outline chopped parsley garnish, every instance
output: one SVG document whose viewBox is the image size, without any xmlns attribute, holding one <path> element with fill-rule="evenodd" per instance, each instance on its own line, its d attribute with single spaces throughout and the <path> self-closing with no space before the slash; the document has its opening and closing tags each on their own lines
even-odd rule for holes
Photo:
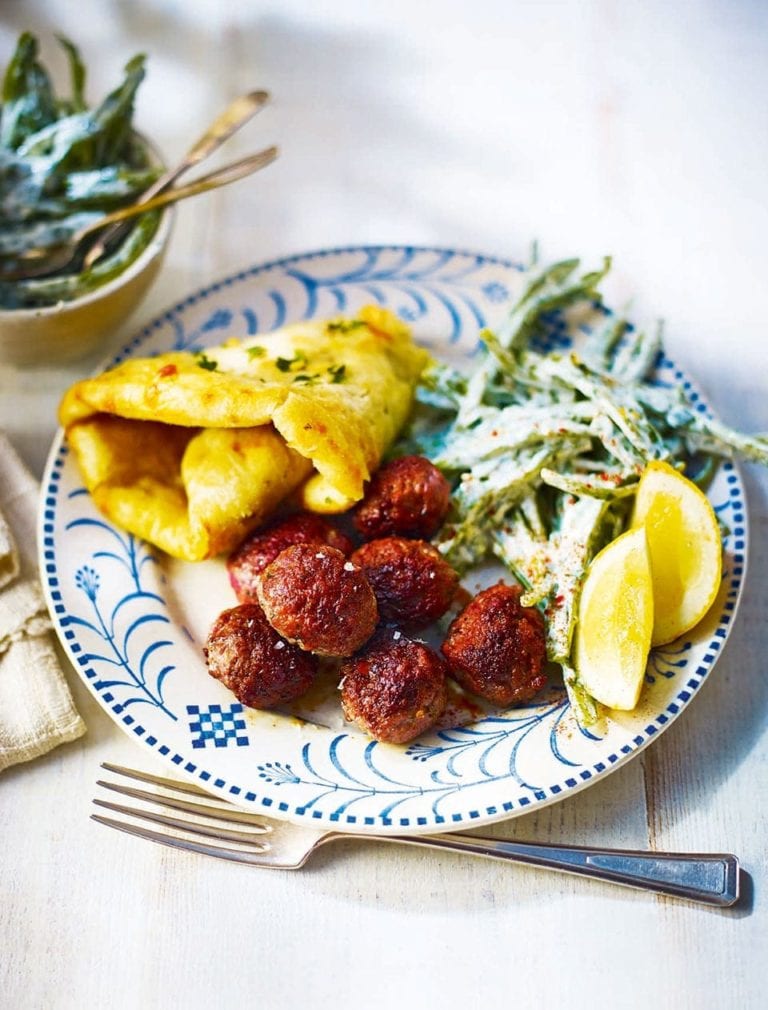
<svg viewBox="0 0 768 1010">
<path fill-rule="evenodd" d="M 342 319 L 334 320 L 327 322 L 326 327 L 327 331 L 333 333 L 347 333 L 353 330 L 366 325 L 364 321 L 359 319 Z"/>
<path fill-rule="evenodd" d="M 215 360 L 209 359 L 204 352 L 201 351 L 196 353 L 196 362 L 198 366 L 208 371 L 214 371 L 218 369 L 218 364 Z"/>
<path fill-rule="evenodd" d="M 257 345 L 253 345 L 247 349 L 247 354 L 250 359 L 262 357 L 266 354 L 266 350 L 263 346 Z"/>
<path fill-rule="evenodd" d="M 342 382 L 344 380 L 346 371 L 346 365 L 343 364 L 339 365 L 329 366 L 328 371 L 331 376 L 331 380 L 334 384 Z"/>
<path fill-rule="evenodd" d="M 297 365 L 300 367 L 306 366 L 308 359 L 306 353 L 298 349 L 293 358 L 287 358 L 278 356 L 275 361 L 276 366 L 280 371 L 285 372 L 290 371 L 292 366 Z"/>
</svg>

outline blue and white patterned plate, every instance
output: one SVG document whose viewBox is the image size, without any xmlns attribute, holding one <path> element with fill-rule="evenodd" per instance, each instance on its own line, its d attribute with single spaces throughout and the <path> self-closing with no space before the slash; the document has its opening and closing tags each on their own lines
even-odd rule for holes
<svg viewBox="0 0 768 1010">
<path fill-rule="evenodd" d="M 407 747 L 374 743 L 343 722 L 337 697 L 318 698 L 297 717 L 244 709 L 224 687 L 207 674 L 200 649 L 215 615 L 236 603 L 221 560 L 194 565 L 170 561 L 104 520 L 84 489 L 73 459 L 60 436 L 53 445 L 45 477 L 40 520 L 41 564 L 50 612 L 68 655 L 99 703 L 126 732 L 195 782 L 235 803 L 279 817 L 356 832 L 428 832 L 476 825 L 526 812 L 586 787 L 631 758 L 665 729 L 690 701 L 718 658 L 734 617 L 745 569 L 747 521 L 739 471 L 726 462 L 711 487 L 710 498 L 730 532 L 725 543 L 725 576 L 719 602 L 702 625 L 679 642 L 651 653 L 642 704 L 635 712 L 617 714 L 593 733 L 582 732 L 574 722 L 563 691 L 554 689 L 541 701 L 456 728 L 434 731 Z M 497 324 L 520 280 L 520 267 L 490 257 L 444 250 L 407 247 L 367 247 L 309 253 L 255 267 L 197 292 L 148 325 L 116 359 L 214 344 L 233 334 L 249 335 L 300 319 L 335 316 L 374 301 L 389 306 L 412 324 L 417 339 L 440 355 L 457 361 L 473 355 L 481 326 Z M 555 316 L 548 339 L 563 346 L 589 328 L 588 320 L 570 321 Z M 707 409 L 692 385 L 667 359 L 659 364 L 659 380 L 685 383 L 699 410 Z"/>
</svg>

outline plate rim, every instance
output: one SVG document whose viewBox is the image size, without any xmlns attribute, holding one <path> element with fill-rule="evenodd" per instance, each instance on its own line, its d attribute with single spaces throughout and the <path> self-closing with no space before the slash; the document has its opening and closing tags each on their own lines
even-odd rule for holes
<svg viewBox="0 0 768 1010">
<path fill-rule="evenodd" d="M 63 463 L 69 453 L 62 427 L 58 427 L 49 450 L 41 485 L 37 522 L 38 557 L 44 596 L 54 629 L 72 667 L 105 713 L 133 740 L 141 743 L 178 774 L 222 798 L 268 817 L 347 834 L 399 834 L 406 828 L 411 834 L 431 834 L 486 825 L 529 813 L 576 794 L 631 761 L 677 719 L 715 667 L 735 623 L 746 579 L 749 553 L 749 520 L 746 490 L 738 462 L 725 459 L 720 465 L 733 476 L 743 513 L 743 521 L 737 533 L 740 543 L 732 558 L 739 571 L 732 574 L 729 614 L 723 609 L 705 652 L 715 651 L 710 661 L 691 672 L 667 706 L 648 720 L 648 725 L 617 753 L 601 757 L 594 763 L 581 765 L 574 775 L 540 789 L 535 801 L 511 789 L 507 799 L 481 811 L 473 810 L 428 819 L 375 817 L 364 819 L 375 823 L 360 824 L 357 817 L 312 816 L 311 811 L 300 813 L 301 804 L 276 803 L 263 792 L 253 793 L 253 786 L 238 786 L 233 783 L 217 785 L 210 775 L 201 781 L 201 770 L 191 757 L 175 753 L 145 731 L 138 735 L 135 724 L 113 711 L 79 665 L 58 615 L 65 609 L 57 599 L 52 532 L 48 525 L 53 521 L 56 489 Z M 309 250 L 258 262 L 197 289 L 156 314 L 117 350 L 104 357 L 91 375 L 118 364 L 174 316 L 230 286 L 303 261 L 355 253 L 384 252 L 433 253 L 474 258 L 479 265 L 490 264 L 513 270 L 525 269 L 517 262 L 500 256 L 444 246 L 397 243 L 370 244 L 366 243 Z M 710 406 L 696 383 L 665 354 L 664 361 L 678 380 L 687 384 L 692 400 L 708 411 Z"/>
</svg>

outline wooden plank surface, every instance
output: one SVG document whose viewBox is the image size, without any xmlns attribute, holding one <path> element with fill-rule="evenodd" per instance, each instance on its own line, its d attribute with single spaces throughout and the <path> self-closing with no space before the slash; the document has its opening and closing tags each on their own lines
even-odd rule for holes
<svg viewBox="0 0 768 1010">
<path fill-rule="evenodd" d="M 615 254 L 610 296 L 619 304 L 633 294 L 636 318 L 666 317 L 668 350 L 700 383 L 724 419 L 749 431 L 768 430 L 765 164 L 768 160 L 768 13 L 762 4 L 573 2 L 391 3 L 212 2 L 7 0 L 0 10 L 0 64 L 5 64 L 22 27 L 38 31 L 50 56 L 54 30 L 74 37 L 92 66 L 91 94 L 103 94 L 133 51 L 149 53 L 149 74 L 138 106 L 138 121 L 171 158 L 178 157 L 225 102 L 246 87 L 267 86 L 275 104 L 227 147 L 227 159 L 279 141 L 282 160 L 262 176 L 180 208 L 171 250 L 160 281 L 136 315 L 103 349 L 115 349 L 144 321 L 204 283 L 263 259 L 314 248 L 371 241 L 439 244 L 523 258 L 535 238 L 546 256 Z M 591 1007 L 757 1008 L 766 1005 L 768 925 L 765 909 L 768 680 L 764 590 L 768 582 L 768 475 L 746 467 L 751 543 L 746 592 L 727 648 L 690 709 L 639 758 L 578 796 L 486 831 L 497 836 L 643 848 L 736 851 L 751 875 L 753 895 L 735 910 L 720 912 L 561 875 L 365 841 L 347 841 L 320 852 L 302 874 L 258 872 L 170 851 L 107 831 L 87 819 L 100 760 L 114 760 L 158 770 L 109 720 L 73 676 L 71 685 L 90 732 L 82 740 L 0 776 L 0 1004 L 3 1008 L 202 1007 L 247 1002 L 273 1010 L 308 1004 L 318 1008 L 493 1005 Z M 97 365 L 96 355 L 75 365 L 19 371 L 0 363 L 0 424 L 38 475 L 55 430 L 55 406 L 66 385 Z"/>
</svg>

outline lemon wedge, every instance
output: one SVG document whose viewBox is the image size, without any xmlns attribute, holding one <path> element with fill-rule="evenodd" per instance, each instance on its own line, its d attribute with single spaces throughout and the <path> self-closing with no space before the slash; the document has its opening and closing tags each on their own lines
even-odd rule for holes
<svg viewBox="0 0 768 1010">
<path fill-rule="evenodd" d="M 637 704 L 644 678 L 653 627 L 653 593 L 650 559 L 645 529 L 641 526 L 623 534 L 606 546 L 593 560 L 588 571 L 580 598 L 575 648 L 575 669 L 580 682 L 593 698 L 612 709 L 632 710 Z"/>
<path fill-rule="evenodd" d="M 708 499 L 698 487 L 667 463 L 654 460 L 645 468 L 639 484 L 630 528 L 645 527 L 650 554 L 654 600 L 654 622 L 652 640 L 654 646 L 669 643 L 700 622 L 713 604 L 720 586 L 722 543 L 717 519 Z"/>
</svg>

